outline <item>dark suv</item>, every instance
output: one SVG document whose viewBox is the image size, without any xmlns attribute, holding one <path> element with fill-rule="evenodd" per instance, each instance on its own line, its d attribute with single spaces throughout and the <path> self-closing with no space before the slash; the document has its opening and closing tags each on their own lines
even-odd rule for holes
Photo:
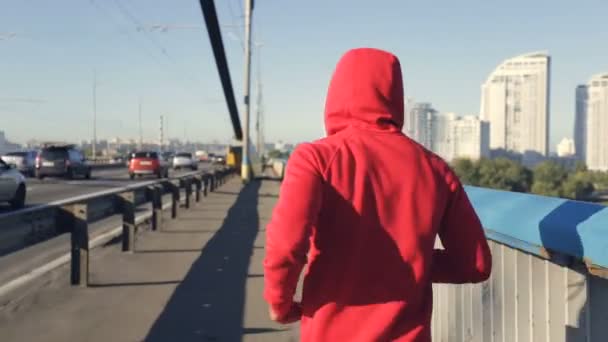
<svg viewBox="0 0 608 342">
<path fill-rule="evenodd" d="M 87 179 L 91 179 L 91 167 L 86 162 L 83 154 L 73 146 L 48 146 L 41 149 L 38 154 L 36 160 L 36 178 L 41 179 L 47 176 L 62 177 L 70 179 L 81 176 Z"/>
</svg>

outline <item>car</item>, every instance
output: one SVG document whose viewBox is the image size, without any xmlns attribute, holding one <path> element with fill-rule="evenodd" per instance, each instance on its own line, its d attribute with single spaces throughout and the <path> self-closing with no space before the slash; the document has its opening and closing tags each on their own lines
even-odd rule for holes
<svg viewBox="0 0 608 342">
<path fill-rule="evenodd" d="M 225 156 L 221 155 L 215 155 L 212 160 L 212 163 L 215 164 L 224 164 L 225 162 Z"/>
<path fill-rule="evenodd" d="M 172 166 L 173 159 L 175 155 L 175 153 L 174 152 L 166 151 L 164 152 L 162 152 L 161 155 L 162 159 L 168 163 Z"/>
<path fill-rule="evenodd" d="M 9 165 L 0 158 L 0 202 L 8 202 L 13 209 L 19 209 L 25 206 L 26 192 L 26 187 L 25 178 L 17 169 L 14 165 Z"/>
<path fill-rule="evenodd" d="M 42 179 L 48 176 L 55 177 L 64 177 L 68 179 L 72 179 L 78 176 L 81 176 L 90 180 L 92 171 L 91 167 L 87 162 L 82 152 L 76 149 L 74 145 L 47 145 L 38 152 L 35 163 L 36 167 L 35 174 L 37 179 Z"/>
<path fill-rule="evenodd" d="M 173 168 L 177 170 L 177 169 L 188 168 L 192 170 L 197 170 L 198 168 L 198 161 L 192 154 L 192 153 L 183 152 L 181 153 L 177 153 L 173 158 L 172 164 Z"/>
<path fill-rule="evenodd" d="M 197 157 L 200 162 L 204 162 L 208 161 L 209 157 L 206 151 L 200 150 L 199 150 L 195 152 L 195 156 Z"/>
<path fill-rule="evenodd" d="M 169 165 L 167 161 L 163 159 L 159 152 L 151 151 L 141 151 L 132 153 L 129 165 L 129 178 L 134 180 L 135 176 L 154 175 L 159 178 L 168 177 L 169 175 Z"/>
<path fill-rule="evenodd" d="M 11 152 L 4 155 L 0 158 L 10 165 L 15 165 L 18 171 L 25 175 L 31 176 L 35 176 L 35 163 L 37 152 L 35 151 L 22 151 L 18 152 Z"/>
<path fill-rule="evenodd" d="M 110 165 L 111 164 L 121 164 L 125 163 L 123 156 L 118 155 L 113 157 L 109 160 Z"/>
</svg>

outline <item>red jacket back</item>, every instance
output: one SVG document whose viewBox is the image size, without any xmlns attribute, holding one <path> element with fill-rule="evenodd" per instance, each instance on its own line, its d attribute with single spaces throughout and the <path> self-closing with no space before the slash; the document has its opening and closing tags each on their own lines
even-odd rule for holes
<svg viewBox="0 0 608 342">
<path fill-rule="evenodd" d="M 290 308 L 301 271 L 306 264 L 302 298 L 301 340 L 309 341 L 430 341 L 430 324 L 432 309 L 432 282 L 462 283 L 483 281 L 490 275 L 491 258 L 481 225 L 458 179 L 444 161 L 401 133 L 404 120 L 403 89 L 400 64 L 396 57 L 384 51 L 364 48 L 352 50 L 345 54 L 336 67 L 326 99 L 325 122 L 328 137 L 311 143 L 299 145 L 290 158 L 278 201 L 267 229 L 264 296 L 276 312 L 283 314 Z M 444 250 L 434 249 L 437 235 L 441 239 Z"/>
</svg>

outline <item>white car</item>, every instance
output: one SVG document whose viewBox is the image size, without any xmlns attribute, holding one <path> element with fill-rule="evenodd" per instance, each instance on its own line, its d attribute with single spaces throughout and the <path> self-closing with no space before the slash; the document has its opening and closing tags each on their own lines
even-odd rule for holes
<svg viewBox="0 0 608 342">
<path fill-rule="evenodd" d="M 25 151 L 21 152 L 12 152 L 5 154 L 0 158 L 9 165 L 14 164 L 19 172 L 25 175 L 34 176 L 35 172 L 35 164 L 37 155 L 37 151 Z"/>
<path fill-rule="evenodd" d="M 0 159 L 0 202 L 9 202 L 9 203 L 13 209 L 19 209 L 24 206 L 26 197 L 26 188 L 25 177 L 18 171 L 14 165 L 9 165 Z"/>
<path fill-rule="evenodd" d="M 197 170 L 198 168 L 198 162 L 197 158 L 194 157 L 192 153 L 177 153 L 174 157 L 172 162 L 173 168 L 177 170 L 177 169 L 188 168 L 193 170 Z"/>
</svg>

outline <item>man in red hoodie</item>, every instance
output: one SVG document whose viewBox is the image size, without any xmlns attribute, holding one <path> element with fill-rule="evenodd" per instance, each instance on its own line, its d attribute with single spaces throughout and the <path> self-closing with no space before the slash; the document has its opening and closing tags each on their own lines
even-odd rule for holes
<svg viewBox="0 0 608 342">
<path fill-rule="evenodd" d="M 394 55 L 380 50 L 364 48 L 347 51 L 338 64 L 330 84 L 325 106 L 325 122 L 327 137 L 312 143 L 299 145 L 290 157 L 280 195 L 267 231 L 264 296 L 270 306 L 271 319 L 281 323 L 290 323 L 301 319 L 301 341 L 431 341 L 432 282 L 455 283 L 481 282 L 488 278 L 491 270 L 491 255 L 479 220 L 459 180 L 444 161 L 403 134 L 404 110 L 402 75 L 399 61 Z M 306 263 L 301 305 L 293 300 L 301 271 Z M 437 235 L 445 249 L 434 249 Z"/>
</svg>

